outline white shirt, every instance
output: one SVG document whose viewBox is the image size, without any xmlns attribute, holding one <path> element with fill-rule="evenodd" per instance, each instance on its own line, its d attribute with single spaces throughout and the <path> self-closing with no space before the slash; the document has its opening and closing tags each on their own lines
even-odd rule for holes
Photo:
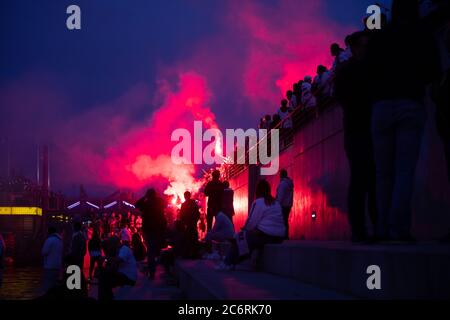
<svg viewBox="0 0 450 320">
<path fill-rule="evenodd" d="M 304 82 L 302 85 L 302 104 L 307 108 L 311 108 L 316 106 L 316 100 L 311 91 L 311 84 L 307 82 Z"/>
<path fill-rule="evenodd" d="M 56 234 L 52 234 L 54 235 L 49 236 L 44 243 L 41 253 L 44 259 L 44 269 L 61 269 L 62 267 L 63 244 L 60 236 Z"/>
<path fill-rule="evenodd" d="M 223 239 L 223 241 L 230 239 L 232 239 L 234 235 L 234 227 L 232 223 L 228 217 L 222 212 L 218 212 L 220 213 L 215 217 L 215 221 L 214 225 L 212 229 L 206 236 L 206 240 L 210 240 L 211 239 L 215 240 L 219 238 Z"/>
<path fill-rule="evenodd" d="M 319 90 L 321 90 L 321 94 L 325 96 L 330 96 L 331 94 L 331 84 L 330 82 L 331 74 L 328 70 L 320 75 L 317 75 L 314 80 L 314 83 L 316 83 Z"/>
<path fill-rule="evenodd" d="M 135 281 L 137 280 L 137 264 L 132 251 L 131 250 L 128 246 L 123 245 L 120 249 L 119 252 L 118 257 L 122 260 L 119 266 L 118 271 L 128 277 L 130 280 Z"/>
<path fill-rule="evenodd" d="M 282 213 L 282 209 L 279 203 L 275 201 L 272 206 L 267 206 L 263 198 L 259 198 L 253 203 L 251 211 L 249 217 L 245 226 L 246 231 L 258 230 L 270 236 L 279 237 L 284 237 L 286 230 Z"/>
<path fill-rule="evenodd" d="M 290 114 L 291 110 L 289 108 L 284 112 L 280 109 L 278 110 L 278 114 L 280 117 L 282 122 L 283 121 L 284 121 L 282 127 L 286 129 L 291 129 L 293 126 L 292 121 L 292 117 L 291 119 Z"/>
</svg>

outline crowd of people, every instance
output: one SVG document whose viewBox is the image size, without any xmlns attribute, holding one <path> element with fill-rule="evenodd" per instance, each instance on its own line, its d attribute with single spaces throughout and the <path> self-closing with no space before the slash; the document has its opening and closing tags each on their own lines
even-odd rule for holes
<svg viewBox="0 0 450 320">
<path fill-rule="evenodd" d="M 104 215 L 98 219 L 93 218 L 91 224 L 83 224 L 77 220 L 73 223 L 69 249 L 65 252 L 63 238 L 55 226 L 49 226 L 48 236 L 42 248 L 43 264 L 42 291 L 47 298 L 74 293 L 65 290 L 65 282 L 60 279 L 66 276 L 63 271 L 70 265 L 78 266 L 82 272 L 82 289 L 77 297 L 87 297 L 88 284 L 98 286 L 98 299 L 103 300 L 113 300 L 113 287 L 134 286 L 137 280 L 140 262 L 142 272 L 152 281 L 155 277 L 158 263 L 163 265 L 165 271 L 170 275 L 176 258 L 197 259 L 220 259 L 224 258 L 213 248 L 215 244 L 226 243 L 231 247 L 225 256 L 224 263 L 237 263 L 257 249 L 268 243 L 278 243 L 288 238 L 289 214 L 293 204 L 293 183 L 285 170 L 281 171 L 276 198 L 272 198 L 268 182 L 264 180 L 259 183 L 256 192 L 256 200 L 250 211 L 248 220 L 242 230 L 246 233 L 245 240 L 248 245 L 248 252 L 239 252 L 239 237 L 235 233 L 235 227 L 233 223 L 234 209 L 234 193 L 228 181 L 221 181 L 221 173 L 217 170 L 212 173 L 212 178 L 199 192 L 203 192 L 208 198 L 206 210 L 207 232 L 203 238 L 199 239 L 199 229 L 201 229 L 201 205 L 188 190 L 184 194 L 184 201 L 179 208 L 177 217 L 171 225 L 167 219 L 169 204 L 153 189 L 149 189 L 143 197 L 136 202 L 135 206 L 142 214 L 135 217 L 130 214 L 123 216 L 114 214 Z M 223 270 L 229 268 L 224 264 L 217 268 Z"/>
<path fill-rule="evenodd" d="M 428 84 L 434 83 L 433 98 L 437 107 L 438 129 L 444 141 L 450 177 L 450 156 L 449 67 L 439 65 L 440 58 L 428 26 L 419 21 L 418 1 L 395 0 L 393 4 L 392 21 L 385 24 L 381 30 L 356 32 L 346 38 L 346 50 L 334 43 L 330 49 L 335 61 L 330 71 L 324 66 L 318 66 L 316 78 L 307 76 L 288 91 L 277 114 L 261 119 L 260 128 L 275 129 L 281 122 L 284 129 L 293 129 L 291 114 L 293 110 L 313 108 L 331 98 L 336 99 L 343 109 L 345 151 L 350 165 L 350 184 L 348 192 L 348 212 L 353 242 L 382 241 L 414 242 L 411 232 L 411 204 L 416 165 L 418 160 L 426 117 L 424 103 Z M 52 225 L 42 249 L 44 262 L 43 287 L 47 296 L 56 295 L 64 291 L 65 285 L 60 283 L 63 267 L 74 264 L 84 271 L 85 257 L 89 256 L 88 278 L 82 280 L 83 286 L 82 294 L 86 294 L 87 283 L 94 283 L 93 278 L 98 279 L 99 299 L 106 300 L 113 299 L 113 288 L 119 286 L 136 285 L 139 263 L 146 261 L 145 274 L 153 281 L 159 262 L 169 273 L 176 257 L 193 259 L 211 257 L 214 243 L 229 243 L 229 248 L 218 270 L 232 270 L 240 262 L 268 243 L 280 243 L 289 238 L 289 220 L 294 198 L 294 185 L 286 170 L 281 170 L 279 184 L 274 197 L 268 180 L 261 180 L 257 183 L 255 198 L 243 228 L 236 233 L 234 222 L 234 192 L 228 181 L 222 181 L 220 171 L 212 172 L 211 180 L 200 190 L 186 191 L 176 219 L 173 223 L 167 220 L 167 203 L 155 189 L 150 189 L 134 204 L 141 214 L 106 214 L 94 219 L 88 227 L 75 220 L 68 252 L 64 252 L 63 238 Z M 206 234 L 201 240 L 198 232 L 202 227 L 201 206 L 192 192 L 203 192 L 208 199 L 205 212 Z M 366 206 L 375 231 L 371 238 L 367 232 L 365 217 Z M 443 38 L 448 58 L 450 51 L 448 21 Z M 2 264 L 5 247 L 0 235 L 0 287 Z"/>
<path fill-rule="evenodd" d="M 350 184 L 348 194 L 348 212 L 353 242 L 380 241 L 399 241 L 414 242 L 411 232 L 412 198 L 416 167 L 420 152 L 426 118 L 425 100 L 430 97 L 436 106 L 436 124 L 443 143 L 450 182 L 450 139 L 449 66 L 450 40 L 448 9 L 448 2 L 439 0 L 431 1 L 437 6 L 432 19 L 420 19 L 419 1 L 395 0 L 392 6 L 392 16 L 390 21 L 383 14 L 381 29 L 368 30 L 365 20 L 364 29 L 345 37 L 345 50 L 337 44 L 331 44 L 331 54 L 334 58 L 334 63 L 330 70 L 321 65 L 317 67 L 317 74 L 313 81 L 310 75 L 293 85 L 293 89 L 288 91 L 277 114 L 273 116 L 268 115 L 261 119 L 259 128 L 268 129 L 279 128 L 283 130 L 292 129 L 292 114 L 296 109 L 304 110 L 321 105 L 331 100 L 337 101 L 343 110 L 344 144 L 350 168 Z M 371 237 L 367 232 L 365 218 L 366 206 L 375 231 Z"/>
</svg>

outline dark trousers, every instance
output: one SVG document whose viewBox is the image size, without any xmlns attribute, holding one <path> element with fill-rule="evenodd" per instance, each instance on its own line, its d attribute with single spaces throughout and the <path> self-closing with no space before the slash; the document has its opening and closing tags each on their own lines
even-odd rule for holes
<svg viewBox="0 0 450 320">
<path fill-rule="evenodd" d="M 102 258 L 103 257 L 99 256 L 94 257 L 90 256 L 89 271 L 89 278 L 92 278 L 95 266 L 96 265 L 97 265 L 97 269 L 101 264 Z"/>
<path fill-rule="evenodd" d="M 369 215 L 371 222 L 375 227 L 376 219 L 376 201 L 375 164 L 373 156 L 373 148 L 370 133 L 353 132 L 345 131 L 345 147 L 350 169 L 350 181 L 347 200 L 348 208 L 348 219 L 354 236 L 363 237 L 367 235 L 365 214 L 366 212 L 366 200 Z"/>
<path fill-rule="evenodd" d="M 106 300 L 113 300 L 113 288 L 117 287 L 128 286 L 134 286 L 136 281 L 133 281 L 123 274 L 116 271 L 111 270 L 107 269 L 102 269 L 99 275 L 98 299 L 103 301 Z"/>
<path fill-rule="evenodd" d="M 213 221 L 214 217 L 218 214 L 219 210 L 219 209 L 214 207 L 208 206 L 207 211 L 206 219 L 207 225 L 207 230 L 208 232 L 212 230 L 213 225 Z"/>
<path fill-rule="evenodd" d="M 198 250 L 198 234 L 196 226 L 194 227 L 188 227 L 185 231 L 184 237 L 185 241 L 185 252 L 183 252 L 183 256 L 186 258 L 195 258 L 197 254 Z"/>
<path fill-rule="evenodd" d="M 163 239 L 162 241 L 162 236 L 146 236 L 145 238 L 147 246 L 147 255 L 148 271 L 150 275 L 154 275 L 156 271 L 156 258 L 160 255 Z"/>
<path fill-rule="evenodd" d="M 450 183 L 450 139 L 445 141 L 444 142 L 444 148 L 446 160 L 447 166 L 447 171 L 449 183 Z"/>
<path fill-rule="evenodd" d="M 248 258 L 254 250 L 262 249 L 266 244 L 277 244 L 282 243 L 284 239 L 281 237 L 276 237 L 267 235 L 261 232 L 256 230 L 257 231 L 253 231 L 247 232 L 246 236 L 249 249 L 250 253 L 248 255 L 240 256 L 237 244 L 235 240 L 232 241 L 232 245 L 229 250 L 225 258 L 225 264 L 230 265 L 235 265 L 244 260 Z"/>
<path fill-rule="evenodd" d="M 284 222 L 286 229 L 286 239 L 289 239 L 289 218 L 292 207 L 282 207 L 282 210 Z"/>
<path fill-rule="evenodd" d="M 373 112 L 373 127 L 374 156 L 376 164 L 377 208 L 378 212 L 377 219 L 377 235 L 382 238 L 387 237 L 395 239 L 409 237 L 412 220 L 412 207 L 411 207 L 416 168 L 419 157 L 426 118 L 426 109 L 421 103 L 410 100 L 393 100 L 379 102 L 374 105 Z"/>
</svg>

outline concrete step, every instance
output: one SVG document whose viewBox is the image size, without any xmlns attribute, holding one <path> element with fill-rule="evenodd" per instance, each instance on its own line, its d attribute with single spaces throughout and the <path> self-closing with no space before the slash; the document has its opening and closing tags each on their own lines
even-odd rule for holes
<svg viewBox="0 0 450 320">
<path fill-rule="evenodd" d="M 352 298 L 347 295 L 339 294 L 330 290 L 325 290 L 291 279 L 266 273 L 256 272 L 245 269 L 241 267 L 234 271 L 226 272 L 216 271 L 214 268 L 217 262 L 201 260 L 195 261 L 180 260 L 176 262 L 176 267 L 179 284 L 185 298 L 189 300 L 347 300 Z"/>
<path fill-rule="evenodd" d="M 288 277 L 323 288 L 345 293 L 356 297 L 370 299 L 450 299 L 450 246 L 430 243 L 411 245 L 378 245 L 374 246 L 362 245 L 353 245 L 347 242 L 327 242 L 289 241 L 279 245 L 268 245 L 264 250 L 264 271 L 274 274 Z M 367 268 L 373 265 L 380 266 L 381 282 L 381 290 L 369 290 L 367 286 L 368 277 Z"/>
<path fill-rule="evenodd" d="M 149 280 L 140 270 L 138 273 L 138 278 L 135 286 L 129 286 L 119 287 L 114 289 L 114 300 L 135 301 L 164 300 L 180 300 L 182 297 L 182 292 L 176 285 L 176 280 L 166 276 L 162 268 L 158 266 L 155 278 L 154 280 Z M 98 299 L 98 280 L 96 283 L 89 286 L 89 298 Z"/>
</svg>

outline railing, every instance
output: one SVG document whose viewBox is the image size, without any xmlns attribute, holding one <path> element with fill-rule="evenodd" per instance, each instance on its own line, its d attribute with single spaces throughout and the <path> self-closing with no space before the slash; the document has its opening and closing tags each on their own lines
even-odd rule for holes
<svg viewBox="0 0 450 320">
<path fill-rule="evenodd" d="M 274 129 L 280 129 L 279 142 L 280 140 L 280 152 L 284 151 L 294 144 L 294 135 L 298 132 L 313 120 L 317 118 L 325 111 L 331 107 L 335 103 L 335 99 L 330 97 L 315 107 L 311 108 L 298 107 L 285 119 L 277 125 Z M 245 151 L 245 164 L 224 164 L 224 171 L 225 179 L 229 180 L 237 176 L 243 172 L 248 168 L 249 164 L 248 160 L 250 151 L 254 148 L 258 148 L 260 144 L 266 140 L 270 143 L 273 134 L 270 132 L 266 136 L 261 139 L 255 146 Z M 293 125 L 292 129 L 283 129 L 283 125 L 287 120 L 292 120 Z M 240 159 L 232 159 L 237 163 L 238 163 Z"/>
</svg>

